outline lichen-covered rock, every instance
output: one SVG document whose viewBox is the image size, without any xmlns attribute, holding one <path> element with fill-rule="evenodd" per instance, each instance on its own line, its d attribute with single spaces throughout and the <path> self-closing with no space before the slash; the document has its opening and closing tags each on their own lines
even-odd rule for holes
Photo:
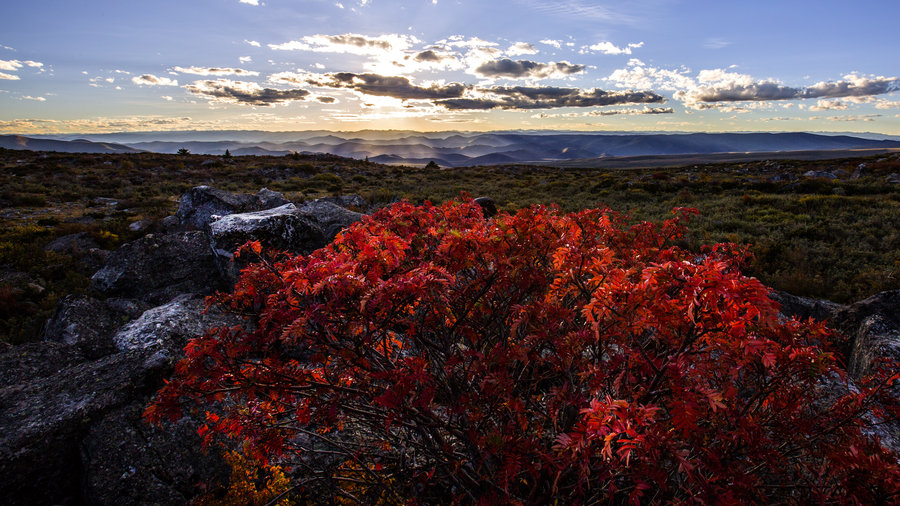
<svg viewBox="0 0 900 506">
<path fill-rule="evenodd" d="M 0 353 L 0 388 L 32 381 L 59 373 L 63 369 L 85 361 L 85 357 L 78 348 L 61 343 L 46 341 L 40 341 L 13 346 L 4 344 L 4 348 Z"/>
<path fill-rule="evenodd" d="M 267 248 L 306 254 L 319 248 L 326 244 L 323 232 L 314 216 L 307 212 L 302 211 L 292 204 L 288 204 L 276 208 L 252 213 L 230 214 L 210 223 L 210 239 L 215 251 L 219 271 L 229 286 L 233 286 L 239 276 L 240 269 L 244 265 L 243 261 L 235 263 L 233 254 L 239 247 L 249 241 L 259 241 Z M 339 209 L 343 209 L 331 204 L 328 204 Z"/>
<path fill-rule="evenodd" d="M 168 303 L 148 310 L 135 320 L 122 327 L 111 339 L 117 349 L 121 351 L 137 350 L 160 347 L 170 351 L 174 355 L 179 355 L 189 339 L 200 336 L 210 328 L 234 323 L 215 306 L 205 313 L 206 304 L 203 298 L 188 294 L 177 297 Z"/>
<path fill-rule="evenodd" d="M 77 296 L 69 295 L 59 301 L 54 313 L 45 326 L 44 339 L 75 346 L 88 358 L 94 359 L 116 351 L 111 337 L 122 324 L 129 319 L 127 314 L 122 313 L 113 309 L 104 302 L 87 296 Z"/>
<path fill-rule="evenodd" d="M 91 287 L 102 295 L 142 300 L 154 304 L 165 302 L 180 293 L 208 293 L 221 287 L 221 281 L 216 268 L 215 260 L 206 235 L 198 230 L 164 235 L 151 234 L 124 245 L 111 254 L 107 262 L 91 279 Z"/>
<path fill-rule="evenodd" d="M 811 178 L 817 178 L 834 180 L 839 178 L 833 173 L 828 171 L 819 171 L 811 170 L 804 173 L 804 177 Z"/>
<path fill-rule="evenodd" d="M 205 186 L 198 186 L 182 195 L 176 215 L 180 223 L 185 226 L 204 231 L 213 220 L 213 216 L 222 216 L 231 214 L 258 211 L 278 207 L 289 203 L 282 194 L 264 188 L 254 195 L 228 192 Z"/>
</svg>

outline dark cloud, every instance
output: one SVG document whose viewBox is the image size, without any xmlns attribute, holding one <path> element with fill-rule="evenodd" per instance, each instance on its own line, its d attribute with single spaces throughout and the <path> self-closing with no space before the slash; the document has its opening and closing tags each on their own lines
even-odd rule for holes
<svg viewBox="0 0 900 506">
<path fill-rule="evenodd" d="M 527 109 L 546 109 L 568 107 L 596 107 L 614 105 L 646 103 L 664 103 L 666 98 L 650 91 L 605 91 L 600 89 L 586 90 L 575 88 L 545 87 L 492 87 L 477 89 L 483 96 L 476 98 L 464 98 L 440 100 L 435 102 L 451 110 Z"/>
<path fill-rule="evenodd" d="M 768 101 L 823 98 L 868 97 L 900 90 L 897 78 L 876 77 L 872 78 L 849 75 L 843 80 L 834 82 L 821 82 L 805 88 L 792 87 L 769 81 L 748 81 L 745 77 L 739 75 L 734 79 L 725 79 L 710 86 L 703 86 L 675 95 L 693 103 L 705 103 L 747 101 Z"/>
<path fill-rule="evenodd" d="M 475 74 L 489 78 L 536 78 L 540 79 L 554 77 L 562 77 L 582 72 L 586 66 L 564 62 L 557 62 L 543 63 L 526 60 L 513 60 L 506 58 L 485 62 L 474 69 Z"/>
<path fill-rule="evenodd" d="M 219 80 L 196 81 L 191 85 L 184 87 L 192 93 L 210 99 L 248 105 L 267 106 L 279 103 L 303 100 L 311 93 L 304 89 L 295 89 L 283 90 L 261 87 L 255 83 L 234 81 L 221 79 Z"/>
<path fill-rule="evenodd" d="M 332 97 L 323 96 L 319 96 L 315 99 L 322 103 L 331 104 L 336 102 L 336 99 Z"/>
<path fill-rule="evenodd" d="M 344 34 L 340 35 L 333 35 L 324 37 L 327 41 L 333 44 L 344 45 L 349 45 L 359 47 L 373 47 L 387 50 L 391 49 L 392 45 L 389 41 L 352 34 Z"/>
<path fill-rule="evenodd" d="M 437 63 L 447 58 L 446 57 L 438 54 L 432 50 L 426 50 L 416 54 L 413 59 L 418 62 L 433 62 Z"/>
<path fill-rule="evenodd" d="M 462 97 L 468 86 L 458 83 L 452 83 L 444 85 L 435 84 L 428 86 L 415 86 L 407 77 L 384 76 L 376 74 L 359 74 L 343 72 L 323 75 L 322 78 L 310 78 L 305 81 L 309 84 L 324 87 L 352 89 L 368 95 L 393 97 L 403 100 L 436 100 Z"/>
</svg>

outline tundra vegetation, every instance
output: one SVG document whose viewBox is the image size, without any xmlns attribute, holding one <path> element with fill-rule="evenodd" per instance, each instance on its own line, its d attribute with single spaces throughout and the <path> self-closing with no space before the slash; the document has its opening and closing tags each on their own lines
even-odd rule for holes
<svg viewBox="0 0 900 506">
<path fill-rule="evenodd" d="M 607 206 L 636 220 L 661 221 L 673 207 L 690 206 L 700 210 L 682 244 L 691 250 L 722 241 L 749 244 L 754 257 L 746 271 L 768 285 L 798 295 L 848 302 L 900 285 L 900 185 L 886 181 L 889 175 L 900 172 L 898 155 L 824 161 L 730 163 L 659 169 L 564 169 L 523 165 L 440 169 L 388 166 L 326 155 L 294 155 L 278 157 L 137 154 L 121 155 L 71 154 L 0 150 L 0 340 L 11 344 L 35 340 L 59 296 L 84 292 L 96 263 L 86 262 L 88 246 L 108 250 L 157 228 L 159 219 L 174 212 L 178 196 L 193 186 L 204 184 L 230 191 L 256 192 L 263 186 L 281 192 L 296 202 L 327 195 L 359 193 L 376 207 L 398 200 L 439 203 L 463 193 L 492 196 L 502 210 L 512 211 L 534 204 L 557 203 L 565 212 Z M 44 250 L 55 238 L 83 232 L 90 239 L 55 251 Z M 839 175 L 838 179 L 807 178 L 803 173 L 826 170 Z M 863 162 L 866 166 L 857 179 L 849 177 Z"/>
</svg>

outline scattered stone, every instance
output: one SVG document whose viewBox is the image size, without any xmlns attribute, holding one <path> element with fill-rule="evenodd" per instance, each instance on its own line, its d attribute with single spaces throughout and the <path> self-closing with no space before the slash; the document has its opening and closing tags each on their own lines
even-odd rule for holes
<svg viewBox="0 0 900 506">
<path fill-rule="evenodd" d="M 853 172 L 850 177 L 851 180 L 856 180 L 866 176 L 867 174 L 867 163 L 860 163 Z"/>
<path fill-rule="evenodd" d="M 900 184 L 900 174 L 894 173 L 892 173 L 885 178 L 886 182 L 890 184 Z"/>
<path fill-rule="evenodd" d="M 59 237 L 47 244 L 44 248 L 47 251 L 52 251 L 58 253 L 63 253 L 78 256 L 85 254 L 94 249 L 99 249 L 100 245 L 96 242 L 90 234 L 86 232 L 80 232 Z"/>
<path fill-rule="evenodd" d="M 833 172 L 823 171 L 817 171 L 811 170 L 804 173 L 803 176 L 809 178 L 819 178 L 832 180 L 839 179 Z"/>
<path fill-rule="evenodd" d="M 153 223 L 149 220 L 143 219 L 131 223 L 128 227 L 130 231 L 135 232 L 140 232 L 145 230 Z"/>
<path fill-rule="evenodd" d="M 108 198 L 102 197 L 96 197 L 91 201 L 95 205 L 103 205 L 111 207 L 117 206 L 119 202 L 117 199 Z"/>
<path fill-rule="evenodd" d="M 321 198 L 317 200 L 330 202 L 344 208 L 354 211 L 362 212 L 367 210 L 370 206 L 360 195 L 353 194 L 351 195 L 347 195 L 327 197 Z"/>
</svg>

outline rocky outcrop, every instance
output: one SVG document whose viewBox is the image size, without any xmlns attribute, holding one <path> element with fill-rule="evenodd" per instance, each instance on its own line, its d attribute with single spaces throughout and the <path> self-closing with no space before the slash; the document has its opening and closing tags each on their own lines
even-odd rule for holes
<svg viewBox="0 0 900 506">
<path fill-rule="evenodd" d="M 149 234 L 135 241 L 124 245 L 110 255 L 108 262 L 91 278 L 91 287 L 104 296 L 137 299 L 156 304 L 164 302 L 181 293 L 208 293 L 223 286 L 215 266 L 215 259 L 206 235 L 198 230 L 163 235 Z"/>
<path fill-rule="evenodd" d="M 900 289 L 881 293 L 841 309 L 835 313 L 831 325 L 852 339 L 852 349 L 848 363 L 848 372 L 856 379 L 869 372 L 877 359 L 882 357 L 900 360 Z"/>
<path fill-rule="evenodd" d="M 44 339 L 72 346 L 77 349 L 87 358 L 93 359 L 108 355 L 116 350 L 111 338 L 122 323 L 136 316 L 123 308 L 115 309 L 104 301 L 85 296 L 66 296 L 59 302 L 53 315 L 47 323 L 44 330 Z"/>
<path fill-rule="evenodd" d="M 263 188 L 256 195 L 231 193 L 206 186 L 200 186 L 192 189 L 182 195 L 175 217 L 181 225 L 199 230 L 206 229 L 215 216 L 223 216 L 231 214 L 258 211 L 282 206 L 289 203 L 282 194 Z"/>
<path fill-rule="evenodd" d="M 80 452 L 80 442 L 91 425 L 112 409 L 126 405 L 137 399 L 145 399 L 160 385 L 162 380 L 171 370 L 170 356 L 152 349 L 113 354 L 95 361 L 70 365 L 53 374 L 28 379 L 21 383 L 5 386 L 0 391 L 0 442 L 0 503 L 9 505 L 24 504 L 56 504 L 64 502 L 76 502 L 81 495 L 82 466 Z M 28 378 L 27 370 L 17 376 Z"/>
</svg>

